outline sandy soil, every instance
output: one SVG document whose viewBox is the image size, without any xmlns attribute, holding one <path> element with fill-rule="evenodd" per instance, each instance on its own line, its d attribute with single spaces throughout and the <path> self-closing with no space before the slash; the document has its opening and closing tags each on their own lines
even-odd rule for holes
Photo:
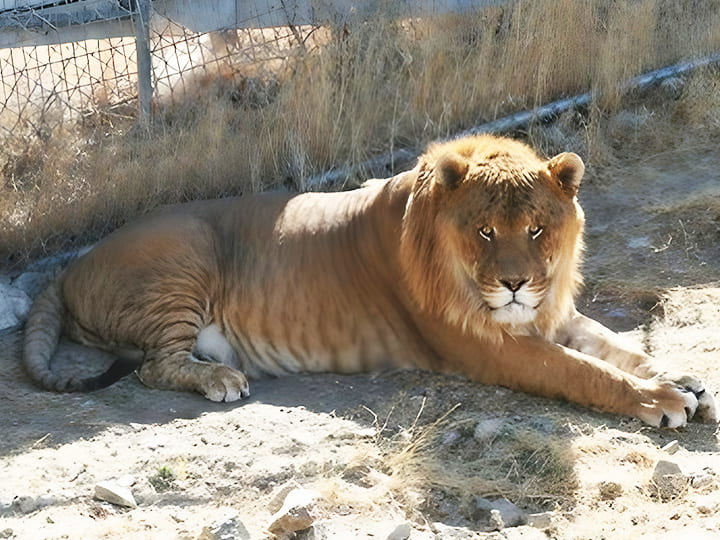
<svg viewBox="0 0 720 540">
<path fill-rule="evenodd" d="M 463 379 L 410 371 L 351 376 L 302 376 L 255 382 L 250 400 L 237 404 L 213 404 L 195 395 L 146 389 L 132 376 L 103 391 L 85 395 L 58 395 L 34 389 L 19 368 L 18 334 L 0 335 L 0 538 L 198 538 L 206 527 L 232 514 L 237 518 L 234 538 L 264 538 L 272 514 L 270 501 L 276 488 L 290 479 L 321 493 L 315 527 L 299 535 L 304 538 L 386 538 L 400 525 L 410 525 L 410 538 L 720 538 L 720 453 L 717 426 L 696 424 L 677 431 L 646 428 L 638 421 L 601 414 L 570 405 L 467 382 Z M 630 331 L 667 367 L 701 374 L 709 388 L 720 389 L 720 287 L 720 216 L 713 200 L 720 196 L 720 156 L 700 148 L 691 160 L 664 153 L 627 163 L 612 174 L 591 168 L 581 196 L 588 220 L 585 292 L 579 302 L 581 309 L 617 330 Z M 551 525 L 544 529 L 523 526 L 490 533 L 474 507 L 474 496 L 505 496 L 527 512 L 550 511 Z M 660 458 L 679 464 L 688 483 L 670 496 L 658 495 L 650 478 Z M 114 479 L 129 486 L 139 506 L 129 509 L 94 499 L 96 483 Z M 67 348 L 68 365 L 85 352 Z M 675 439 L 680 447 L 674 454 L 661 449 Z M 477 425 L 494 426 L 489 435 L 480 433 Z"/>
</svg>

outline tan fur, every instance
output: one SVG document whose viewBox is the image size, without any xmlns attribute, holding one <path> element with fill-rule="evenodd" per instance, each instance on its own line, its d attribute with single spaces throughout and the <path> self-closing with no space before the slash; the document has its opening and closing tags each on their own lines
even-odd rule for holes
<svg viewBox="0 0 720 540">
<path fill-rule="evenodd" d="M 247 377 L 308 371 L 358 372 L 391 365 L 461 373 L 475 380 L 576 402 L 606 411 L 638 417 L 654 425 L 682 426 L 696 410 L 700 419 L 716 420 L 715 404 L 700 382 L 691 377 L 660 377 L 647 356 L 624 345 L 614 333 L 576 312 L 573 299 L 580 283 L 579 266 L 584 216 L 575 196 L 585 167 L 576 154 L 561 154 L 547 162 L 521 142 L 490 136 L 477 136 L 431 146 L 413 170 L 346 193 L 266 194 L 168 207 L 114 233 L 77 261 L 38 299 L 27 325 L 24 360 L 28 372 L 42 387 L 58 390 L 92 389 L 111 382 L 112 374 L 83 380 L 63 380 L 49 368 L 61 329 L 78 342 L 111 351 L 123 359 L 116 376 L 129 365 L 148 386 L 198 391 L 210 399 L 232 401 L 248 394 Z"/>
</svg>

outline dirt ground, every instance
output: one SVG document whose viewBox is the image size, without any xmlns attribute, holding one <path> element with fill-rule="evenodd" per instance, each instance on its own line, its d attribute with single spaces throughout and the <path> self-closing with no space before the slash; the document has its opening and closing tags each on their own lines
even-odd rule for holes
<svg viewBox="0 0 720 540">
<path fill-rule="evenodd" d="M 561 539 L 720 538 L 720 453 L 717 425 L 692 424 L 681 430 L 651 429 L 636 421 L 449 377 L 407 370 L 355 376 L 322 375 L 255 381 L 250 399 L 236 404 L 213 404 L 196 395 L 147 389 L 133 375 L 110 388 L 90 394 L 57 395 L 35 389 L 19 368 L 18 332 L 0 336 L 0 538 L 199 538 L 206 527 L 235 515 L 233 538 L 266 538 L 274 491 L 289 479 L 320 492 L 314 527 L 298 535 L 303 538 L 404 538 L 396 529 L 408 524 L 411 538 L 556 538 Z M 582 311 L 641 341 L 668 368 L 700 374 L 710 389 L 720 390 L 720 220 L 720 155 L 697 143 L 627 161 L 613 168 L 589 168 L 581 199 L 587 215 L 586 289 L 578 304 Z M 523 526 L 493 532 L 478 514 L 476 498 L 504 496 L 528 513 L 549 512 L 550 524 L 543 528 Z M 658 493 L 650 477 L 661 458 L 678 463 L 687 482 L 670 495 Z M 126 508 L 94 499 L 95 485 L 108 479 L 129 486 L 139 506 Z M 672 441 L 680 443 L 677 452 L 661 449 Z"/>
</svg>

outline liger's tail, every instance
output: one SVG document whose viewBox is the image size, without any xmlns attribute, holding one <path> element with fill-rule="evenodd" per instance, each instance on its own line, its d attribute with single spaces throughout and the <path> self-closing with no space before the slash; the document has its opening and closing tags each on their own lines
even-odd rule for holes
<svg viewBox="0 0 720 540">
<path fill-rule="evenodd" d="M 104 372 L 96 376 L 85 378 L 63 376 L 53 372 L 51 368 L 51 361 L 57 349 L 66 310 L 61 291 L 62 278 L 55 280 L 36 298 L 25 326 L 23 356 L 23 364 L 27 373 L 34 382 L 45 389 L 61 392 L 90 391 L 106 387 L 138 368 L 138 362 L 119 358 Z"/>
</svg>

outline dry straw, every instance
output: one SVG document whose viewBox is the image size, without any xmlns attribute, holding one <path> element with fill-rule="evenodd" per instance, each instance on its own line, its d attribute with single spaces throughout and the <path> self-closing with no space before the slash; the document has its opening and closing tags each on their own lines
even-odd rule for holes
<svg viewBox="0 0 720 540">
<path fill-rule="evenodd" d="M 0 151 L 3 181 L 0 185 L 0 264 L 18 267 L 34 256 L 94 240 L 112 228 L 160 204 L 255 191 L 277 186 L 303 190 L 307 178 L 332 166 L 357 163 L 393 148 L 419 145 L 494 118 L 564 96 L 595 89 L 602 91 L 602 102 L 595 104 L 596 111 L 613 111 L 619 104 L 618 82 L 644 71 L 717 50 L 720 43 L 720 10 L 717 2 L 655 0 L 513 1 L 468 14 L 428 18 L 395 19 L 380 11 L 372 20 L 342 28 L 319 28 L 312 47 L 279 61 L 271 74 L 257 75 L 238 65 L 230 77 L 226 71 L 216 86 L 206 81 L 182 103 L 163 107 L 147 132 L 134 131 L 128 122 L 99 114 L 82 124 L 57 131 L 37 129 L 34 135 L 8 140 Z M 688 108 L 687 117 L 702 118 L 703 112 Z M 715 110 L 707 118 L 718 118 Z"/>
</svg>

